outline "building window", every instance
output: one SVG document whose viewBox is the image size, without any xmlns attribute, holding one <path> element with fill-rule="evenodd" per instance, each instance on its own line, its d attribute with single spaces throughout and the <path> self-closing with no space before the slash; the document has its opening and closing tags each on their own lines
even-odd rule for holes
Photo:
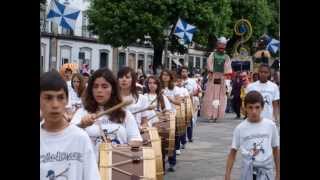
<svg viewBox="0 0 320 180">
<path fill-rule="evenodd" d="M 151 65 L 153 61 L 153 55 L 148 55 L 147 58 L 147 62 L 146 66 L 147 66 Z M 147 68 L 148 67 L 146 67 L 146 68 Z"/>
<path fill-rule="evenodd" d="M 126 64 L 125 57 L 126 59 L 126 54 L 124 52 L 120 52 L 119 54 L 119 58 L 118 63 L 119 69 L 125 66 Z"/>
<path fill-rule="evenodd" d="M 42 43 L 41 44 L 41 49 L 40 64 L 40 68 L 41 72 L 44 72 L 45 70 L 44 64 L 45 62 L 45 58 L 46 52 L 45 54 L 46 45 Z"/>
<path fill-rule="evenodd" d="M 64 45 L 60 47 L 60 55 L 61 65 L 68 63 L 72 62 L 71 61 L 71 48 L 72 50 L 71 46 L 68 46 Z"/>
<path fill-rule="evenodd" d="M 194 66 L 194 57 L 193 56 L 189 56 L 188 65 L 189 72 L 191 72 Z"/>
<path fill-rule="evenodd" d="M 82 36 L 85 37 L 90 37 L 88 38 L 92 37 L 92 34 L 89 30 L 89 20 L 88 13 L 87 11 L 83 11 L 82 14 Z"/>
<path fill-rule="evenodd" d="M 87 47 L 82 47 L 84 48 L 80 48 L 79 55 L 79 64 L 80 66 L 78 67 L 83 67 L 84 64 L 88 65 L 88 69 L 91 69 L 91 63 L 92 53 L 92 49 Z"/>
<path fill-rule="evenodd" d="M 139 54 L 138 57 L 138 67 L 141 67 L 139 66 L 144 67 L 145 63 L 144 64 L 145 59 L 145 55 L 143 54 Z"/>
<path fill-rule="evenodd" d="M 200 69 L 202 67 L 200 66 L 201 62 L 200 57 L 196 57 L 196 61 L 195 65 L 196 69 Z"/>
<path fill-rule="evenodd" d="M 107 67 L 108 67 L 109 63 L 108 61 L 109 57 L 109 55 L 108 51 L 104 50 L 105 51 L 100 51 L 100 68 Z"/>
<path fill-rule="evenodd" d="M 203 57 L 203 62 L 202 67 L 204 70 L 207 66 L 207 58 Z"/>
<path fill-rule="evenodd" d="M 136 55 L 134 53 L 130 53 L 128 57 L 128 66 L 135 70 L 136 70 Z"/>
</svg>

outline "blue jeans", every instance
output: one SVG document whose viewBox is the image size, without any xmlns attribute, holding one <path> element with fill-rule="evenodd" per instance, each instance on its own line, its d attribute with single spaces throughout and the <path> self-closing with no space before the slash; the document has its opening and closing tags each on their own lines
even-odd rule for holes
<svg viewBox="0 0 320 180">
<path fill-rule="evenodd" d="M 193 123 L 192 120 L 187 128 L 187 130 L 186 134 L 185 134 L 180 137 L 181 144 L 185 145 L 186 143 L 186 135 L 187 135 L 189 141 L 192 140 L 193 132 Z M 180 148 L 180 145 L 179 146 Z"/>
<path fill-rule="evenodd" d="M 180 149 L 180 138 L 179 136 L 175 136 L 175 148 L 173 152 L 173 156 L 169 157 L 168 156 L 168 160 L 169 164 L 175 166 L 176 164 L 176 150 Z"/>
</svg>

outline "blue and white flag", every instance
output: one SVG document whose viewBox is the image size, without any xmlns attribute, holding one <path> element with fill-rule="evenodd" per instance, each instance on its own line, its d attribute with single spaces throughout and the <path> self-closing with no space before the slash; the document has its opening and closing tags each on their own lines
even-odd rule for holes
<svg viewBox="0 0 320 180">
<path fill-rule="evenodd" d="M 272 39 L 268 44 L 266 48 L 267 50 L 273 53 L 276 53 L 278 50 L 280 46 L 280 41 L 276 40 L 277 39 Z"/>
<path fill-rule="evenodd" d="M 56 0 L 51 0 L 50 7 L 49 11 L 47 15 L 47 20 L 52 21 L 56 23 L 64 28 L 74 30 L 77 18 L 78 18 L 80 11 L 80 10 L 66 6 L 60 3 Z"/>
<path fill-rule="evenodd" d="M 174 31 L 174 35 L 178 36 L 179 38 L 183 39 L 183 41 L 187 43 L 191 43 L 192 42 L 193 34 L 196 30 L 196 27 L 192 25 L 191 25 L 184 21 L 179 18 L 178 23 L 177 21 L 176 27 Z"/>
</svg>

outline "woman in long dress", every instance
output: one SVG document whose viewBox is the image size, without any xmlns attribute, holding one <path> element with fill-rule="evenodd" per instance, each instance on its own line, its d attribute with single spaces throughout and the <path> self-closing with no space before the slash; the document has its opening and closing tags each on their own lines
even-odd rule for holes
<svg viewBox="0 0 320 180">
<path fill-rule="evenodd" d="M 218 38 L 217 49 L 214 53 L 213 51 L 208 58 L 207 68 L 209 72 L 209 75 L 206 90 L 204 95 L 203 102 L 201 110 L 201 116 L 207 118 L 211 121 L 215 122 L 219 119 L 223 118 L 225 113 L 226 101 L 225 97 L 226 95 L 226 87 L 224 75 L 227 74 L 232 73 L 231 62 L 230 58 L 224 51 L 227 41 L 224 37 Z"/>
</svg>

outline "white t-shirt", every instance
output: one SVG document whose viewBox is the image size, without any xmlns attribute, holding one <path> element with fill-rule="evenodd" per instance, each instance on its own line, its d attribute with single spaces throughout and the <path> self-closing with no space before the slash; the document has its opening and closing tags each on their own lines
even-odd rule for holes
<svg viewBox="0 0 320 180">
<path fill-rule="evenodd" d="M 97 164 L 92 146 L 89 138 L 86 132 L 79 128 L 71 124 L 68 127 L 61 131 L 56 133 L 49 132 L 45 130 L 40 126 L 40 179 L 43 180 L 67 179 L 70 180 L 100 180 L 100 176 Z"/>
<path fill-rule="evenodd" d="M 76 106 L 75 108 L 76 105 L 80 105 L 81 108 L 82 106 L 82 101 L 80 96 L 79 98 L 77 94 L 74 90 L 74 89 L 71 88 L 70 92 L 69 90 L 69 95 L 67 108 L 71 108 L 73 112 L 74 111 L 76 110 Z"/>
<path fill-rule="evenodd" d="M 150 119 L 148 123 L 149 123 L 149 126 L 153 126 L 151 125 L 154 124 L 154 123 L 159 121 L 158 116 L 157 118 L 156 113 L 154 110 L 150 110 L 146 113 L 148 113 L 148 119 L 152 117 L 153 117 L 155 118 Z M 144 95 L 147 99 L 148 100 L 148 104 L 157 105 L 157 101 L 154 101 L 156 99 L 157 95 L 149 94 L 144 94 Z M 164 105 L 165 106 L 164 110 L 166 110 L 170 111 L 172 109 L 171 104 L 166 96 L 163 95 Z M 154 102 L 152 103 L 153 100 Z"/>
<path fill-rule="evenodd" d="M 233 135 L 232 148 L 240 151 L 244 159 L 245 158 L 249 158 L 253 156 L 254 148 L 255 148 L 257 153 L 255 157 L 254 164 L 255 167 L 266 167 L 273 168 L 273 158 L 272 147 L 279 147 L 279 136 L 277 127 L 273 121 L 265 118 L 263 118 L 260 122 L 256 123 L 250 123 L 247 119 L 239 124 L 234 130 Z"/>
<path fill-rule="evenodd" d="M 190 78 L 187 78 L 186 82 L 185 80 L 184 83 L 184 88 L 186 88 L 189 93 L 189 94 L 193 94 L 193 93 L 196 89 L 197 88 L 197 84 L 195 80 Z"/>
<path fill-rule="evenodd" d="M 186 97 L 184 96 L 189 96 L 189 92 L 186 88 L 182 87 L 177 87 L 179 86 L 175 87 L 175 96 Z"/>
<path fill-rule="evenodd" d="M 138 100 L 136 101 L 133 97 L 132 95 L 123 97 L 123 100 L 128 100 L 133 99 L 133 103 L 128 106 L 127 106 L 124 108 L 132 113 L 133 113 L 140 110 L 148 107 L 149 106 L 147 98 L 141 94 L 138 94 Z M 148 112 L 146 111 L 145 111 L 138 113 L 134 114 L 134 117 L 137 123 L 138 127 L 141 125 L 141 119 L 144 117 L 148 117 Z"/>
<path fill-rule="evenodd" d="M 265 105 L 264 103 L 264 108 L 262 112 L 262 117 L 274 120 L 273 113 L 273 107 L 272 102 L 280 99 L 279 94 L 279 90 L 278 86 L 270 81 L 268 81 L 265 83 L 261 83 L 260 81 L 256 81 L 256 82 L 249 84 L 246 90 L 247 92 L 247 93 L 251 91 L 257 91 L 261 93 L 264 99 Z"/>
<path fill-rule="evenodd" d="M 179 87 L 176 86 L 171 90 L 167 88 L 164 89 L 164 91 L 163 95 L 167 96 L 165 97 L 175 98 L 177 96 L 182 96 L 180 95 L 181 91 L 179 88 Z M 171 104 L 171 110 L 172 112 L 176 112 L 175 106 L 176 105 L 170 102 Z"/>
<path fill-rule="evenodd" d="M 101 132 L 99 127 L 99 123 L 101 123 L 101 127 L 102 129 L 105 133 L 109 133 L 114 132 L 111 134 L 105 135 L 108 136 L 112 141 L 112 143 L 117 144 L 126 144 L 130 141 L 134 140 L 138 141 L 142 141 L 142 138 L 135 120 L 133 116 L 129 111 L 125 110 L 125 118 L 124 123 L 121 124 L 110 121 L 108 115 L 105 115 L 97 119 L 97 121 L 92 125 L 86 128 L 85 129 L 85 130 L 88 134 L 90 138 L 95 151 L 95 154 L 98 155 L 99 146 L 102 141 L 102 139 Z M 82 117 L 83 117 L 89 113 L 83 108 L 79 108 L 73 117 L 71 121 L 72 124 L 79 124 L 81 121 Z"/>
<path fill-rule="evenodd" d="M 225 79 L 225 82 L 227 89 L 228 94 L 230 95 L 232 90 L 231 81 L 230 79 Z"/>
</svg>

